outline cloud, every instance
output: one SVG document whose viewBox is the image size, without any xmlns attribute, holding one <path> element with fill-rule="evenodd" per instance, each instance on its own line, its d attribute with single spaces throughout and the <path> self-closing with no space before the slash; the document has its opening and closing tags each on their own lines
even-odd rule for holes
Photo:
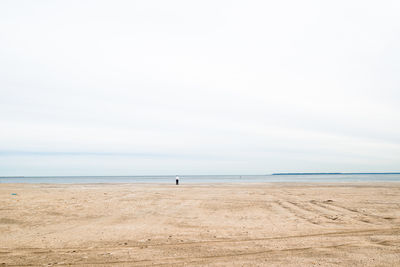
<svg viewBox="0 0 400 267">
<path fill-rule="evenodd" d="M 152 1 L 41 2 L 20 4 L 5 1 L 0 6 L 0 174 L 32 175 L 48 173 L 63 175 L 68 174 L 174 174 L 183 170 L 192 173 L 266 173 L 276 171 L 397 171 L 400 161 L 399 65 L 400 23 L 397 13 L 400 5 L 394 1 L 360 1 L 331 3 L 286 1 L 276 3 L 262 2 L 217 1 L 197 3 Z"/>
</svg>

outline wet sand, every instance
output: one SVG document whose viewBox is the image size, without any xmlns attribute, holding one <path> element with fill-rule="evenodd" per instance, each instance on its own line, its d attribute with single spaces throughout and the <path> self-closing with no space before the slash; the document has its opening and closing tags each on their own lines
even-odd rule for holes
<svg viewBox="0 0 400 267">
<path fill-rule="evenodd" d="M 139 184 L 68 185 L 0 184 L 0 266 L 49 266 L 53 265 L 94 266 L 138 266 L 155 265 L 178 266 L 186 265 L 193 266 L 214 265 L 221 266 L 310 266 L 314 265 L 329 266 L 400 266 L 400 183 L 308 184 L 266 184 L 172 185 Z"/>
</svg>

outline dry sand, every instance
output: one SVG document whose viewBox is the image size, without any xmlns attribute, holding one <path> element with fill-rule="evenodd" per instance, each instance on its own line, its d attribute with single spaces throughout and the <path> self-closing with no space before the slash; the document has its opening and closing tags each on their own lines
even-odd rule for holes
<svg viewBox="0 0 400 267">
<path fill-rule="evenodd" d="M 312 265 L 333 266 L 400 266 L 400 183 L 316 184 L 265 184 L 175 185 L 136 184 L 68 185 L 0 184 L 0 266 L 40 266 L 47 265 L 103 266 L 162 265 L 179 266 L 183 265 L 258 266 L 308 266 Z"/>
</svg>

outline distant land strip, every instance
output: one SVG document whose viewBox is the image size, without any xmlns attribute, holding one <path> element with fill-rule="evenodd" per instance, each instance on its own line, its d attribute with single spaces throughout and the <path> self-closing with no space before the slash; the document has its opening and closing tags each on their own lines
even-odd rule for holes
<svg viewBox="0 0 400 267">
<path fill-rule="evenodd" d="M 274 173 L 271 175 L 379 175 L 385 175 L 400 174 L 400 172 L 379 172 L 361 173 L 344 173 L 337 172 L 333 173 Z"/>
</svg>

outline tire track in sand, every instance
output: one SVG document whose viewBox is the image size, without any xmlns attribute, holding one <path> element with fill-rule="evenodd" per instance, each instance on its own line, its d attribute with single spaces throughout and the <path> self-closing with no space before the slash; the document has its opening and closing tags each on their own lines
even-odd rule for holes
<svg viewBox="0 0 400 267">
<path fill-rule="evenodd" d="M 260 250 L 256 251 L 242 252 L 232 253 L 216 255 L 192 256 L 184 257 L 168 257 L 155 260 L 163 263 L 154 263 L 154 260 L 147 259 L 141 260 L 136 260 L 106 261 L 98 262 L 94 261 L 86 262 L 77 262 L 73 263 L 57 264 L 57 266 L 86 266 L 101 265 L 105 266 L 118 264 L 126 264 L 160 266 L 166 265 L 170 265 L 174 266 L 180 264 L 196 263 L 200 263 L 206 261 L 218 259 L 229 258 L 252 256 L 267 254 L 274 254 L 288 252 L 292 253 L 295 252 L 302 252 L 315 249 L 319 249 L 336 248 L 350 246 L 357 244 L 353 242 L 346 243 L 332 245 L 322 246 L 312 246 L 291 248 L 275 249 Z M 33 264 L 8 264 L 5 266 L 39 266 L 44 264 L 35 265 Z"/>
<path fill-rule="evenodd" d="M 344 206 L 337 204 L 332 201 L 326 202 L 328 201 L 320 202 L 315 201 L 311 200 L 310 203 L 319 207 L 323 208 L 337 212 L 343 216 L 347 216 L 346 217 L 356 221 L 365 223 L 370 224 L 378 224 L 382 222 L 388 223 L 386 222 L 388 221 L 379 216 L 371 214 L 365 212 L 361 212 L 353 208 L 348 208 Z"/>
<path fill-rule="evenodd" d="M 154 244 L 145 243 L 136 245 L 132 245 L 124 246 L 124 248 L 140 248 L 144 246 L 149 247 L 158 247 L 169 246 L 202 244 L 225 243 L 230 243 L 249 242 L 258 241 L 279 240 L 292 239 L 299 238 L 331 236 L 344 236 L 348 235 L 355 236 L 361 236 L 375 234 L 400 234 L 400 226 L 395 228 L 377 229 L 368 229 L 349 231 L 341 231 L 321 233 L 286 236 L 267 237 L 261 238 L 230 239 L 210 240 L 187 242 L 165 243 L 152 243 Z M 111 249 L 115 248 L 115 244 L 110 246 L 98 246 L 84 249 L 80 247 L 74 247 L 54 248 L 50 249 L 53 251 L 63 251 L 74 250 L 89 251 L 93 249 Z M 21 251 L 25 250 L 28 251 L 32 251 L 37 250 L 42 251 L 46 248 L 34 248 L 20 247 L 16 250 Z M 0 248 L 1 249 L 6 250 L 6 248 Z"/>
<path fill-rule="evenodd" d="M 171 249 L 186 246 L 192 247 L 192 249 L 199 245 L 209 245 L 221 243 L 239 243 L 264 241 L 279 240 L 284 241 L 290 239 L 304 239 L 316 237 L 366 237 L 373 235 L 394 235 L 398 236 L 400 233 L 400 228 L 389 228 L 385 229 L 367 229 L 352 231 L 341 231 L 322 233 L 272 237 L 256 238 L 221 240 L 210 240 L 190 242 L 147 244 L 145 249 L 155 248 L 169 246 Z M 110 264 L 135 264 L 144 265 L 148 264 L 155 265 L 189 263 L 191 263 L 186 261 L 191 258 L 196 259 L 201 262 L 203 260 L 215 258 L 234 257 L 250 255 L 255 255 L 269 253 L 281 253 L 287 251 L 297 251 L 309 249 L 328 248 L 332 248 L 340 246 L 347 246 L 355 243 L 353 242 L 338 245 L 334 239 L 324 241 L 332 244 L 323 247 L 317 247 L 311 246 L 299 248 L 270 249 L 259 251 L 251 251 L 232 253 L 221 255 L 210 255 L 172 258 L 168 257 L 159 260 L 166 263 L 157 263 L 149 259 L 142 259 L 119 261 L 86 262 L 69 262 L 64 265 L 68 265 L 75 266 L 79 265 L 83 266 L 98 265 L 102 264 L 106 266 Z M 118 247 L 114 245 L 88 248 L 75 247 L 78 258 L 80 253 L 94 253 L 106 250 L 113 253 L 128 251 L 134 248 L 143 248 L 143 244 L 139 245 Z M 16 250 L 20 253 L 25 251 L 27 256 L 38 252 L 51 252 L 45 257 L 50 261 L 53 255 L 68 253 L 73 248 L 65 248 L 57 249 L 53 248 L 49 251 L 43 251 L 45 248 L 21 248 Z M 7 266 L 35 266 L 30 264 L 12 264 L 8 263 Z M 380 240 L 375 244 L 387 245 L 385 240 Z M 169 262 L 174 259 L 179 261 Z M 13 255 L 7 255 L 8 258 Z M 57 264 L 62 266 L 63 264 Z"/>
<path fill-rule="evenodd" d="M 306 210 L 302 209 L 288 201 L 275 201 L 277 202 L 273 202 L 290 214 L 296 217 L 313 225 L 320 226 L 321 226 L 321 221 L 317 220 L 317 215 Z"/>
</svg>

